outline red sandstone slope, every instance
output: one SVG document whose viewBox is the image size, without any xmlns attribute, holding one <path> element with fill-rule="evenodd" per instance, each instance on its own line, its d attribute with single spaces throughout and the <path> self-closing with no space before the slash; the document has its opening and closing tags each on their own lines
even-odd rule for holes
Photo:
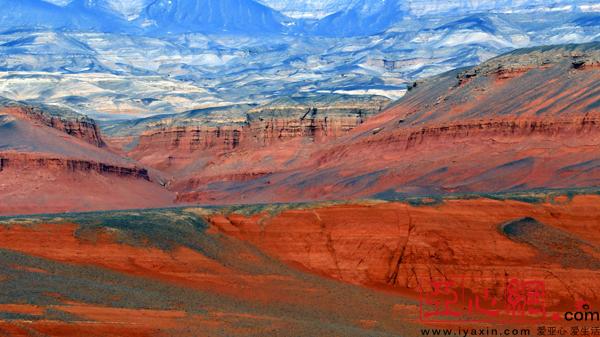
<svg viewBox="0 0 600 337">
<path fill-rule="evenodd" d="M 582 300 L 593 305 L 600 300 L 596 287 L 600 281 L 599 195 L 577 195 L 571 198 L 559 193 L 525 195 L 536 202 L 481 199 L 443 199 L 430 205 L 393 202 L 354 202 L 331 204 L 275 205 L 126 211 L 0 219 L 0 261 L 3 296 L 0 306 L 0 330 L 3 336 L 257 336 L 422 336 L 421 327 L 513 328 L 524 318 L 523 327 L 533 329 L 541 325 L 570 328 L 574 322 L 553 319 L 555 312 L 562 316 Z M 435 296 L 461 317 L 439 317 L 443 322 L 435 325 L 420 319 L 421 310 L 429 308 L 420 301 L 420 289 L 429 294 L 434 282 L 453 281 L 449 288 L 461 296 Z M 544 283 L 541 303 L 528 301 L 524 317 L 508 305 L 506 291 L 513 280 Z M 483 309 L 497 310 L 497 315 L 482 316 Z M 533 310 L 544 308 L 545 319 Z M 482 324 L 469 321 L 484 318 Z"/>
<path fill-rule="evenodd" d="M 285 209 L 277 212 L 258 212 L 249 214 L 223 212 L 207 216 L 208 220 L 222 232 L 249 241 L 269 254 L 283 261 L 318 274 L 354 284 L 416 294 L 421 290 L 430 291 L 434 280 L 450 279 L 458 283 L 462 277 L 466 289 L 481 293 L 487 288 L 501 301 L 505 285 L 512 279 L 545 281 L 548 307 L 561 306 L 568 309 L 578 300 L 584 299 L 594 303 L 600 298 L 593 288 L 600 280 L 600 250 L 600 234 L 595 230 L 600 214 L 598 195 L 581 195 L 571 199 L 564 196 L 546 196 L 546 200 L 532 203 L 510 200 L 470 199 L 447 200 L 431 205 L 414 205 L 392 202 L 353 203 Z"/>
<path fill-rule="evenodd" d="M 131 160 L 123 158 L 106 149 L 96 126 L 93 121 L 84 117 L 57 114 L 55 110 L 51 115 L 46 110 L 14 102 L 5 102 L 0 110 L 0 214 L 16 214 L 150 207 L 169 205 L 174 197 L 155 182 L 159 179 Z"/>
<path fill-rule="evenodd" d="M 295 153 L 314 143 L 325 143 L 346 134 L 369 118 L 382 111 L 390 103 L 388 98 L 371 95 L 357 96 L 333 94 L 315 94 L 283 98 L 262 106 L 254 107 L 246 105 L 238 105 L 198 110 L 178 115 L 169 115 L 161 119 L 155 118 L 142 119 L 132 124 L 125 142 L 137 144 L 127 154 L 145 164 L 176 175 L 181 176 L 201 170 L 211 171 L 212 159 L 233 154 L 252 152 L 262 148 L 273 150 L 283 146 L 288 152 Z M 123 138 L 116 137 L 108 140 L 115 145 L 124 143 Z M 147 129 L 132 136 L 130 130 L 138 130 L 143 124 Z M 275 160 L 267 165 L 277 167 L 283 164 Z M 140 138 L 136 143 L 132 139 Z M 240 177 L 247 174 L 240 172 Z M 269 170 L 261 169 L 261 173 Z"/>
<path fill-rule="evenodd" d="M 565 188 L 597 186 L 600 182 L 600 43 L 536 48 L 516 51 L 467 70 L 455 71 L 419 83 L 393 107 L 363 124 L 346 136 L 323 144 L 312 144 L 299 147 L 290 141 L 267 147 L 257 146 L 204 158 L 205 165 L 175 182 L 172 188 L 180 192 L 179 200 L 187 202 L 259 202 L 349 198 L 379 195 L 491 192 L 545 188 Z"/>
<path fill-rule="evenodd" d="M 7 294 L 0 303 L 0 330 L 3 336 L 154 336 L 417 336 L 417 302 L 403 297 L 356 287 L 298 271 L 266 255 L 251 244 L 223 234 L 193 214 L 204 211 L 171 209 L 65 215 L 0 220 L 0 265 L 3 271 L 2 289 Z"/>
</svg>

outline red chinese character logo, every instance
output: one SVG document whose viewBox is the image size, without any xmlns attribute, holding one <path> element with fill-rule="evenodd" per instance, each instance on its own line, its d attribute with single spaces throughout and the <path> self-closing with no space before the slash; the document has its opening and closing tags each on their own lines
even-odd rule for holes
<svg viewBox="0 0 600 337">
<path fill-rule="evenodd" d="M 454 288 L 455 286 L 453 281 L 434 281 L 432 284 L 433 291 L 422 299 L 421 314 L 421 318 L 425 320 L 430 319 L 434 317 L 441 318 L 457 317 L 461 315 L 460 313 L 453 310 L 452 307 L 458 304 L 459 297 L 457 292 Z M 433 307 L 433 309 L 425 311 L 424 306 Z"/>
<path fill-rule="evenodd" d="M 507 312 L 512 316 L 527 317 L 545 317 L 546 312 L 545 307 L 545 285 L 543 281 L 525 281 L 514 279 L 507 284 L 506 293 Z"/>
</svg>

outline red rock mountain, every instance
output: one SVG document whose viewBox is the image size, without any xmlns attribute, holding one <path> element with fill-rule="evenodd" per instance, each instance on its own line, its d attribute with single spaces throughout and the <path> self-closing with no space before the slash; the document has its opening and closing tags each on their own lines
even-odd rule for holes
<svg viewBox="0 0 600 337">
<path fill-rule="evenodd" d="M 0 320 L 0 330 L 16 336 L 40 335 L 91 336 L 200 336 L 312 335 L 355 336 L 423 336 L 418 328 L 447 326 L 420 321 L 421 291 L 430 292 L 434 281 L 462 281 L 464 300 L 475 294 L 504 301 L 511 280 L 543 281 L 549 321 L 582 301 L 599 302 L 600 294 L 594 289 L 600 281 L 599 183 L 600 179 L 600 43 L 519 50 L 474 67 L 450 72 L 413 85 L 407 96 L 379 114 L 386 102 L 372 97 L 362 102 L 282 102 L 261 107 L 237 106 L 113 125 L 112 137 L 105 141 L 93 120 L 56 108 L 4 101 L 0 110 L 0 214 L 168 206 L 176 197 L 179 202 L 216 204 L 380 197 L 390 199 L 413 196 L 404 201 L 365 200 L 263 205 L 193 207 L 37 216 L 0 219 L 0 250 L 5 298 L 0 309 L 9 319 Z M 514 311 L 498 312 L 498 323 L 513 327 Z M 447 303 L 453 309 L 472 311 L 472 302 Z M 572 323 L 559 320 L 548 323 L 558 327 Z M 552 188 L 584 189 L 580 191 L 547 191 Z M 491 326 L 468 321 L 469 327 Z M 462 324 L 454 318 L 448 325 Z"/>
<path fill-rule="evenodd" d="M 184 114 L 138 121 L 135 126 L 125 125 L 130 127 L 117 133 L 139 138 L 135 146 L 127 154 L 143 163 L 179 176 L 184 172 L 193 172 L 200 168 L 205 168 L 204 159 L 228 153 L 237 153 L 252 149 L 277 147 L 282 143 L 294 143 L 292 151 L 296 151 L 313 143 L 325 143 L 346 134 L 374 115 L 382 112 L 389 103 L 389 99 L 379 96 L 356 96 L 329 94 L 283 98 L 259 107 L 241 105 L 192 111 Z M 111 142 L 123 142 L 123 138 L 111 138 Z M 130 142 L 132 137 L 125 137 L 125 143 Z M 141 124 L 145 129 L 140 129 Z"/>
<path fill-rule="evenodd" d="M 547 188 L 569 188 L 599 186 L 600 180 L 600 43 L 583 44 L 519 50 L 491 60 L 471 69 L 453 71 L 413 85 L 409 93 L 392 107 L 339 138 L 322 143 L 304 143 L 296 139 L 281 139 L 275 144 L 241 146 L 234 151 L 218 152 L 211 156 L 203 156 L 177 176 L 171 188 L 179 193 L 178 201 L 221 203 L 290 201 L 359 198 L 372 196 L 391 197 L 410 194 L 486 193 Z"/>
<path fill-rule="evenodd" d="M 284 98 L 263 106 L 242 105 L 193 111 L 179 115 L 153 117 L 104 127 L 110 137 L 102 137 L 94 121 L 71 112 L 49 107 L 3 101 L 0 116 L 0 167 L 2 176 L 0 213 L 164 206 L 173 202 L 218 204 L 334 200 L 358 198 L 393 198 L 415 195 L 490 193 L 541 189 L 584 188 L 600 185 L 600 43 L 520 49 L 471 68 L 452 71 L 412 85 L 404 98 L 390 106 L 387 99 L 377 96 L 313 95 Z"/>
<path fill-rule="evenodd" d="M 0 109 L 0 198 L 0 214 L 14 214 L 75 211 L 106 209 L 161 206 L 170 204 L 174 196 L 156 183 L 160 178 L 133 161 L 122 157 L 107 149 L 94 121 L 70 111 L 44 106 L 40 107 L 12 101 L 3 100 Z"/>
</svg>

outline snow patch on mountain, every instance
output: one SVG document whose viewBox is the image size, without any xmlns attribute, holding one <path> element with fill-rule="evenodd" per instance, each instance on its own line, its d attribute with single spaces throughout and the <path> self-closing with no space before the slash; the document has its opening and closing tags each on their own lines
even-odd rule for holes
<svg viewBox="0 0 600 337">
<path fill-rule="evenodd" d="M 86 5 L 99 7 L 109 11 L 130 21 L 135 20 L 149 3 L 152 0 L 88 0 Z M 73 2 L 73 0 L 43 0 L 43 1 L 63 7 Z"/>
<path fill-rule="evenodd" d="M 277 10 L 290 17 L 295 18 L 316 19 L 320 19 L 326 16 L 345 9 L 352 5 L 353 0 L 306 0 L 302 1 L 286 0 L 259 0 L 263 4 Z"/>
</svg>

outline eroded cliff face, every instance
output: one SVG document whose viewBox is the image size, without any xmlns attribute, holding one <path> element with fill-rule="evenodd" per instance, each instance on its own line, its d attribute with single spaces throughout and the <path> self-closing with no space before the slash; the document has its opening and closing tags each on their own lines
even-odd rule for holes
<svg viewBox="0 0 600 337">
<path fill-rule="evenodd" d="M 217 151 L 225 151 L 234 149 L 239 146 L 243 135 L 243 127 L 230 126 L 218 127 L 201 127 L 203 126 L 189 127 L 182 126 L 180 127 L 168 128 L 148 131 L 141 135 L 139 143 L 135 150 L 142 152 L 146 150 L 168 150 L 190 152 L 213 149 Z"/>
<path fill-rule="evenodd" d="M 346 134 L 364 122 L 369 117 L 358 114 L 356 116 L 346 117 L 292 118 L 273 118 L 266 120 L 254 120 L 247 125 L 214 127 L 206 126 L 185 127 L 185 126 L 148 131 L 140 136 L 139 145 L 134 149 L 133 153 L 151 149 L 191 152 L 209 150 L 216 151 L 230 151 L 242 146 L 268 146 L 280 141 L 300 138 L 309 142 L 321 142 L 334 139 Z"/>
<path fill-rule="evenodd" d="M 466 289 L 482 294 L 487 288 L 494 297 L 502 298 L 507 283 L 512 279 L 545 281 L 549 306 L 572 306 L 576 300 L 594 301 L 600 299 L 592 286 L 600 281 L 600 255 L 599 250 L 600 238 L 593 229 L 599 217 L 598 196 L 578 196 L 571 200 L 563 195 L 543 203 L 532 203 L 483 199 L 445 201 L 440 204 L 415 206 L 402 203 L 347 204 L 284 210 L 250 215 L 234 212 L 208 215 L 207 219 L 220 231 L 251 242 L 270 254 L 290 264 L 336 279 L 356 284 L 402 291 L 430 291 L 433 281 L 452 280 L 465 283 Z"/>
<path fill-rule="evenodd" d="M 157 123 L 139 136 L 139 140 L 135 147 L 129 152 L 131 156 L 151 166 L 171 172 L 176 172 L 200 157 L 218 156 L 237 151 L 275 146 L 279 143 L 290 141 L 299 141 L 294 146 L 331 141 L 348 133 L 374 115 L 381 112 L 389 103 L 389 99 L 377 96 L 371 96 L 356 98 L 340 95 L 326 96 L 307 99 L 283 99 L 270 104 L 249 110 L 243 122 L 237 121 L 230 123 L 223 122 L 223 116 L 219 115 L 218 123 L 207 118 L 199 120 L 197 125 L 182 120 L 179 126 L 177 120 L 169 123 Z"/>
<path fill-rule="evenodd" d="M 382 112 L 389 103 L 389 100 L 378 96 L 369 96 L 365 97 L 357 97 L 353 99 L 348 98 L 337 100 L 333 98 L 312 102 L 304 100 L 282 99 L 260 107 L 253 109 L 248 113 L 249 133 L 258 144 L 269 145 L 276 141 L 297 138 L 302 138 L 315 142 L 321 142 L 334 139 L 346 134 L 363 123 L 372 116 Z"/>
<path fill-rule="evenodd" d="M 529 137 L 559 138 L 573 136 L 591 136 L 593 140 L 599 136 L 600 126 L 600 114 L 594 115 L 587 114 L 583 116 L 574 116 L 570 118 L 522 118 L 478 120 L 466 120 L 458 122 L 450 122 L 437 126 L 407 129 L 397 132 L 384 139 L 378 138 L 365 141 L 371 144 L 378 142 L 384 143 L 397 142 L 406 149 L 439 142 L 466 139 L 489 138 L 500 139 L 504 138 L 516 140 Z M 375 134 L 381 130 L 375 130 Z"/>
<path fill-rule="evenodd" d="M 41 108 L 22 104 L 5 104 L 5 106 L 0 108 L 0 113 L 11 115 L 19 118 L 23 118 L 35 123 L 39 123 L 46 126 L 56 129 L 67 134 L 83 140 L 98 147 L 103 147 L 105 144 L 101 137 L 100 132 L 94 120 L 81 115 L 65 115 L 51 114 Z"/>
<path fill-rule="evenodd" d="M 369 116 L 358 113 L 353 116 L 327 116 L 319 117 L 315 116 L 308 118 L 273 118 L 256 120 L 250 124 L 248 132 L 254 142 L 260 145 L 271 145 L 278 141 L 282 141 L 297 138 L 305 139 L 310 142 L 321 142 L 334 139 L 346 134 L 364 122 Z"/>
<path fill-rule="evenodd" d="M 159 207 L 171 205 L 175 195 L 165 189 L 162 175 L 158 172 L 150 171 L 134 161 L 118 154 L 105 146 L 94 122 L 71 111 L 64 111 L 54 107 L 34 107 L 17 102 L 0 100 L 1 105 L 5 105 L 0 110 L 0 215 L 86 211 L 131 208 Z"/>
<path fill-rule="evenodd" d="M 0 171 L 7 170 L 40 170 L 87 173 L 94 172 L 100 174 L 139 179 L 150 181 L 148 170 L 134 166 L 128 167 L 105 163 L 92 161 L 66 158 L 48 157 L 42 154 L 0 152 Z"/>
<path fill-rule="evenodd" d="M 599 185 L 600 109 L 598 104 L 600 76 L 598 43 L 581 45 L 536 48 L 516 51 L 468 70 L 454 71 L 415 84 L 404 98 L 383 112 L 370 118 L 345 135 L 325 142 L 316 142 L 301 148 L 292 143 L 285 143 L 287 150 L 272 146 L 231 152 L 226 156 L 212 156 L 206 170 L 187 171 L 172 186 L 179 190 L 178 200 L 189 202 L 279 202 L 315 200 L 331 200 L 398 195 L 494 192 L 535 189 L 586 187 Z M 241 184 L 226 177 L 261 172 L 266 174 L 245 180 Z M 263 157 L 274 162 L 269 167 L 259 162 Z"/>
</svg>

